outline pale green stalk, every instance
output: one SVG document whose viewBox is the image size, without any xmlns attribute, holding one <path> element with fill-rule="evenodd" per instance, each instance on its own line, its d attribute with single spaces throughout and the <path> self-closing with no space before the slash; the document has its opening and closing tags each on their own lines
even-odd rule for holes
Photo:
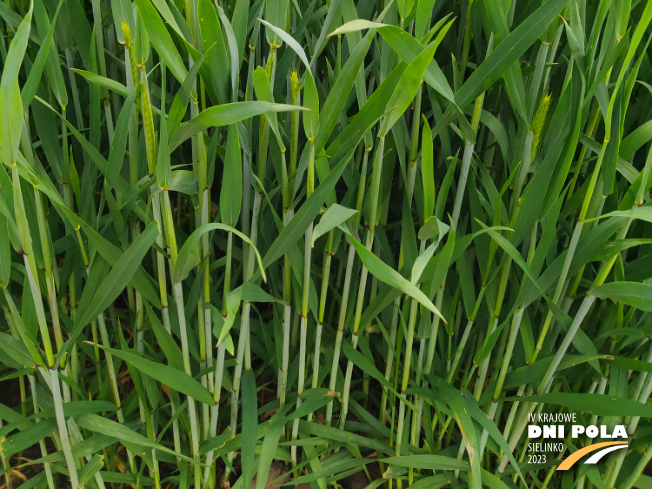
<svg viewBox="0 0 652 489">
<path fill-rule="evenodd" d="M 339 360 L 344 332 L 344 327 L 348 302 L 351 281 L 355 256 L 355 249 L 353 245 L 349 245 L 348 257 L 345 269 L 345 277 L 343 286 L 342 299 L 340 306 L 340 313 L 334 348 L 334 355 L 330 373 L 329 390 L 334 393 L 337 385 L 337 373 L 339 366 Z M 333 410 L 333 399 L 327 404 L 326 421 L 326 425 L 330 427 L 331 423 Z"/>
<path fill-rule="evenodd" d="M 330 230 L 326 247 L 324 251 L 324 261 L 322 275 L 322 279 L 317 327 L 315 337 L 315 342 L 313 364 L 313 370 L 312 389 L 318 388 L 319 384 L 320 351 L 324 319 L 325 310 L 327 302 L 332 256 L 334 231 Z M 308 414 L 308 421 L 312 420 L 313 413 Z"/>
<path fill-rule="evenodd" d="M 289 257 L 285 253 L 284 258 L 283 281 L 283 296 L 285 303 L 283 307 L 284 312 L 283 319 L 283 338 L 281 367 L 279 373 L 280 378 L 278 391 L 280 406 L 283 407 L 286 399 L 288 374 L 291 326 L 292 317 L 291 312 L 291 303 L 292 299 L 291 286 L 291 266 L 289 261 Z M 288 211 L 284 213 L 284 225 L 289 225 L 293 215 L 293 211 Z"/>
<path fill-rule="evenodd" d="M 393 303 L 393 311 L 390 332 L 390 342 L 387 346 L 387 350 L 385 374 L 385 379 L 389 382 L 391 375 L 396 345 L 396 340 L 398 327 L 401 296 L 398 296 Z M 388 393 L 386 389 L 383 389 L 381 401 L 380 420 L 384 424 L 388 421 L 387 416 L 387 411 Z"/>
<path fill-rule="evenodd" d="M 447 383 L 453 383 L 457 371 L 457 367 L 460 361 L 472 328 L 475 322 L 475 319 L 482 303 L 482 301 L 486 288 L 482 288 L 478 297 L 471 315 L 468 320 L 464 331 L 459 343 L 447 377 Z"/>
<path fill-rule="evenodd" d="M 463 155 L 461 171 L 456 192 L 452 216 L 453 226 L 456 230 L 464 197 L 465 190 L 474 150 L 475 146 L 475 141 L 466 140 Z M 472 123 L 474 134 L 477 134 L 477 129 L 479 124 L 484 98 L 484 91 L 475 101 Z"/>
<path fill-rule="evenodd" d="M 79 486 L 76 463 L 72 453 L 71 446 L 64 414 L 58 373 L 56 368 L 50 368 L 48 373 L 42 368 L 42 372 L 45 377 L 49 374 L 58 429 L 61 445 L 69 472 L 70 481 L 73 489 Z"/>
<path fill-rule="evenodd" d="M 372 172 L 372 179 L 370 189 L 370 213 L 368 223 L 369 228 L 365 245 L 367 250 L 371 250 L 373 243 L 376 222 L 378 198 L 380 187 L 380 181 L 384 151 L 385 137 L 379 137 L 379 143 L 376 150 Z M 357 298 L 353 328 L 352 347 L 356 349 L 357 345 L 359 330 L 368 272 L 367 268 L 362 266 Z M 349 359 L 347 364 L 340 417 L 340 429 L 344 428 L 346 417 L 348 413 L 348 404 L 353 364 Z"/>
<path fill-rule="evenodd" d="M 13 480 L 12 473 L 13 471 L 10 466 L 8 458 L 4 454 L 4 452 L 0 450 L 0 459 L 1 459 L 4 472 L 5 485 L 7 489 L 13 489 Z M 50 488 L 54 487 L 51 482 L 51 472 L 49 472 L 49 476 L 48 480 Z M 7 440 L 3 435 L 0 439 L 0 444 L 2 444 Z M 41 446 L 42 452 L 45 447 L 43 442 L 41 439 Z M 0 420 L 0 428 L 4 427 L 3 426 L 2 420 Z M 48 466 L 49 469 L 49 463 Z"/>
<path fill-rule="evenodd" d="M 288 254 L 286 252 L 283 257 L 283 298 L 285 302 L 283 309 L 283 334 L 282 357 L 279 371 L 278 392 L 280 407 L 284 406 L 286 401 L 289 361 L 290 340 L 292 315 L 292 277 L 291 266 Z M 287 227 L 294 216 L 292 205 L 291 193 L 294 189 L 295 175 L 297 170 L 298 152 L 299 112 L 295 111 L 291 113 L 290 148 L 290 164 L 289 179 L 285 179 L 282 183 L 283 203 L 283 225 Z M 292 104 L 297 106 L 300 102 L 300 91 L 298 73 L 294 69 L 290 75 L 290 85 Z"/>
<path fill-rule="evenodd" d="M 39 326 L 46 355 L 51 380 L 57 424 L 67 465 L 70 473 L 70 477 L 73 487 L 78 486 L 77 470 L 70 446 L 63 409 L 63 405 L 56 366 L 41 296 L 41 292 L 38 282 L 37 268 L 31 244 L 31 238 L 26 218 L 18 171 L 14 163 L 12 174 L 14 189 L 14 202 L 17 221 L 21 241 L 24 265 L 31 290 Z"/>
<path fill-rule="evenodd" d="M 181 283 L 173 283 L 173 293 L 178 312 L 184 371 L 187 375 L 192 376 L 192 371 L 190 363 L 190 357 L 188 345 L 188 337 L 185 314 L 185 305 Z M 169 192 L 164 191 L 163 215 L 164 213 L 163 226 L 165 231 L 167 244 L 170 251 L 170 273 L 172 273 L 178 256 L 176 237 L 172 216 L 169 196 Z M 199 460 L 199 430 L 195 404 L 195 400 L 188 395 L 188 412 L 191 428 L 191 445 L 193 456 L 195 460 L 194 468 L 195 484 L 199 486 L 201 480 L 201 476 Z"/>
<path fill-rule="evenodd" d="M 412 299 L 410 309 L 408 324 L 408 334 L 406 338 L 406 350 L 404 362 L 404 366 L 401 384 L 401 394 L 405 395 L 408 387 L 411 370 L 411 358 L 414 335 L 418 306 L 416 299 Z M 397 430 L 397 435 L 395 448 L 397 456 L 402 456 L 402 444 L 406 406 L 402 397 L 399 401 L 399 412 Z M 412 484 L 413 475 L 411 472 L 410 477 L 410 484 Z"/>
<path fill-rule="evenodd" d="M 222 387 L 224 372 L 224 362 L 226 350 L 223 342 L 220 342 L 217 347 L 217 356 L 215 365 L 214 384 L 212 391 L 214 400 L 214 404 L 211 408 L 209 431 L 209 437 L 217 436 L 217 425 L 219 410 L 219 404 Z M 223 291 L 222 306 L 221 314 L 224 318 L 227 314 L 227 297 L 230 291 L 231 285 L 232 260 L 233 244 L 233 233 L 229 232 L 227 235 L 227 244 Z M 206 485 L 210 476 L 211 466 L 215 452 L 211 450 L 206 457 L 206 467 L 204 473 L 204 483 Z"/>
<path fill-rule="evenodd" d="M 238 406 L 240 384 L 243 367 L 245 360 L 245 352 L 250 332 L 250 319 L 251 305 L 248 301 L 243 304 L 240 337 L 237 352 L 233 378 L 231 398 L 231 429 L 235 435 L 237 428 Z M 252 212 L 251 231 L 250 239 L 255 247 L 257 241 L 259 216 L 262 200 L 262 192 L 256 192 L 254 199 L 254 204 Z M 249 246 L 247 263 L 246 280 L 250 280 L 253 275 L 255 259 L 253 246 Z M 233 460 L 235 453 L 231 452 L 229 455 L 229 462 Z M 230 471 L 228 469 L 225 473 L 225 479 Z"/>
<path fill-rule="evenodd" d="M 33 402 L 34 414 L 39 413 L 38 395 L 38 391 L 36 387 L 36 380 L 34 375 L 28 375 L 29 379 Z M 48 462 L 44 462 L 44 469 L 46 473 L 46 478 L 48 482 L 48 488 L 52 489 L 56 487 L 50 463 Z M 44 458 L 47 454 L 47 450 L 44 438 L 39 441 L 39 447 L 42 455 Z M 8 488 L 10 489 L 11 485 L 9 483 Z"/>
<path fill-rule="evenodd" d="M 459 73 L 460 81 L 464 81 L 468 58 L 470 46 L 471 36 L 471 19 L 472 21 L 471 11 L 473 3 L 473 0 L 468 0 L 466 10 L 466 17 L 464 27 L 464 40 L 461 61 L 460 60 Z"/>
<path fill-rule="evenodd" d="M 231 401 L 231 428 L 234 434 L 237 432 L 238 402 L 241 376 L 244 362 L 250 364 L 249 344 L 251 303 L 245 302 L 243 308 L 240 334 L 234 371 Z M 253 245 L 248 247 L 243 269 L 245 282 L 250 280 L 253 276 L 255 256 L 254 251 L 257 241 L 263 189 L 259 188 L 254 197 L 254 205 L 252 211 L 252 215 L 250 231 L 250 240 Z M 270 127 L 266 120 L 264 115 L 261 115 L 259 129 L 259 147 L 257 175 L 259 181 L 264 183 L 267 158 L 269 131 Z M 276 60 L 274 46 L 271 46 L 271 51 L 267 66 L 267 78 L 272 81 L 275 72 Z M 223 477 L 226 482 L 230 472 L 228 466 Z M 233 460 L 235 453 L 231 451 L 228 456 L 229 463 Z"/>
<path fill-rule="evenodd" d="M 308 228 L 305 235 L 304 256 L 304 283 L 301 316 L 300 347 L 299 356 L 299 370 L 296 409 L 301 405 L 301 397 L 305 390 L 306 358 L 307 325 L 308 321 L 308 298 L 310 287 L 310 267 L 311 245 L 313 226 L 311 223 Z M 299 419 L 297 418 L 293 422 L 292 437 L 292 442 L 298 437 Z M 292 445 L 291 451 L 293 462 L 297 464 L 296 451 L 296 445 Z"/>
<path fill-rule="evenodd" d="M 340 305 L 340 312 L 335 342 L 333 359 L 331 367 L 329 386 L 329 391 L 335 392 L 337 381 L 337 375 L 344 332 L 348 303 L 350 292 L 350 287 L 355 256 L 355 249 L 353 245 L 349 243 L 349 248 L 345 271 L 345 278 L 342 291 L 342 299 Z M 364 153 L 362 161 L 360 185 L 359 184 L 356 205 L 356 210 L 360 211 L 362 208 L 366 183 L 366 177 L 369 154 L 372 148 L 371 145 L 365 145 Z M 333 399 L 327 404 L 326 421 L 327 426 L 331 425 L 333 409 Z"/>
<path fill-rule="evenodd" d="M 73 100 L 78 127 L 77 129 L 81 131 L 84 127 L 81 107 L 79 96 L 79 91 L 77 86 L 77 82 L 75 74 L 73 71 L 74 67 L 72 53 L 70 49 L 65 50 L 66 61 Z"/>
<path fill-rule="evenodd" d="M 622 484 L 621 489 L 630 489 L 637 486 L 636 485 L 639 478 L 649 463 L 652 458 L 652 450 L 649 446 L 643 449 L 643 454 L 641 455 L 637 464 Z"/>
<path fill-rule="evenodd" d="M 84 438 L 79 429 L 73 418 L 72 417 L 68 419 L 68 428 L 70 432 L 71 438 L 74 442 L 73 444 L 76 445 L 84 441 Z M 99 488 L 100 487 L 106 487 L 101 473 L 102 472 L 98 471 L 94 474 L 94 478 Z M 93 455 L 88 453 L 85 457 L 88 462 L 91 462 Z M 80 489 L 84 488 L 85 484 L 80 481 Z M 104 454 L 99 457 L 104 458 Z"/>
<path fill-rule="evenodd" d="M 10 306 L 9 310 L 3 306 L 5 318 L 10 328 L 13 337 L 19 340 L 21 339 L 20 334 L 16 326 L 17 321 L 22 324 L 22 320 L 19 316 L 10 294 L 7 291 L 5 284 L 1 284 L 0 287 L 3 291 L 5 298 Z M 11 475 L 12 471 L 9 460 L 4 454 L 4 450 L 0 450 L 0 455 L 5 473 L 5 482 L 8 489 L 13 487 L 13 479 Z M 38 395 L 36 388 L 34 376 L 28 374 L 32 396 L 33 405 L 35 414 L 39 412 Z M 55 488 L 50 462 L 45 462 L 44 467 L 49 489 Z M 42 456 L 47 456 L 47 451 L 45 443 L 42 438 L 39 442 L 39 446 Z M 23 417 L 27 417 L 26 406 L 23 402 Z M 24 397 L 24 389 L 21 382 L 21 401 Z M 0 446 L 6 441 L 5 436 L 0 439 Z M 40 355 L 34 351 L 35 360 L 39 359 Z M 24 331 L 24 324 L 20 329 Z M 2 421 L 0 421 L 0 429 L 2 426 Z M 12 319 L 16 318 L 16 322 Z"/>
<path fill-rule="evenodd" d="M 100 4 L 100 0 L 91 0 L 94 24 L 95 44 L 96 44 L 100 70 L 100 75 L 106 78 L 107 74 L 105 55 L 104 40 L 104 32 L 102 28 L 103 22 Z M 104 104 L 104 109 L 106 118 L 108 135 L 110 143 L 113 139 L 114 127 L 108 89 L 106 88 L 101 88 L 101 93 Z"/>
<path fill-rule="evenodd" d="M 415 113 L 413 118 L 412 139 L 412 146 L 410 152 L 410 167 L 408 177 L 407 198 L 409 207 L 411 207 L 417 171 L 416 159 L 417 161 L 416 147 L 418 139 L 419 119 L 420 114 L 416 110 L 420 112 L 421 98 L 421 89 L 418 90 L 415 106 Z M 408 334 L 406 340 L 406 349 L 403 374 L 400 393 L 405 397 L 411 371 L 411 358 L 413 347 L 417 314 L 418 314 L 418 304 L 416 300 L 412 299 L 410 307 L 408 326 Z M 403 438 L 404 425 L 405 421 L 405 405 L 404 398 L 399 399 L 399 413 L 397 429 L 397 435 L 395 448 L 397 456 L 401 456 L 401 446 Z M 410 468 L 408 474 L 410 484 L 412 484 L 414 479 L 414 470 Z M 420 247 L 420 255 L 424 252 L 426 243 L 422 239 Z M 414 434 L 413 443 L 416 441 L 416 434 Z"/>
<path fill-rule="evenodd" d="M 296 408 L 299 408 L 301 404 L 301 397 L 304 393 L 305 387 L 306 363 L 306 344 L 308 333 L 307 329 L 309 312 L 308 306 L 310 287 L 313 223 L 310 223 L 305 233 L 304 250 L 304 269 L 301 312 L 300 350 L 299 355 L 299 371 Z M 315 178 L 314 157 L 314 142 L 309 139 L 310 151 L 309 162 L 307 176 L 307 199 L 314 193 Z M 296 441 L 298 434 L 299 422 L 299 418 L 296 418 L 293 425 L 292 434 L 292 441 Z M 291 455 L 294 463 L 297 464 L 296 451 L 296 444 L 291 447 Z"/>
</svg>

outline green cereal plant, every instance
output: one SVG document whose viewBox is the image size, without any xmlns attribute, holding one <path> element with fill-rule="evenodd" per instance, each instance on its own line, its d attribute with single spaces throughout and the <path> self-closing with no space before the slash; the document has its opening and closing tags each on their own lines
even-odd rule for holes
<svg viewBox="0 0 652 489">
<path fill-rule="evenodd" d="M 2 488 L 261 488 L 284 483 L 306 487 L 631 489 L 651 487 L 652 301 L 652 125 L 651 0 L 90 0 L 7 0 L 0 3 L 0 477 Z M 529 426 L 557 416 L 604 428 L 597 438 L 567 430 L 557 439 L 531 439 Z M 593 464 L 582 459 L 567 470 L 556 470 L 577 451 L 596 442 L 627 441 Z M 549 441 L 555 444 L 538 451 L 532 444 Z M 627 439 L 603 435 L 625 432 Z"/>
</svg>

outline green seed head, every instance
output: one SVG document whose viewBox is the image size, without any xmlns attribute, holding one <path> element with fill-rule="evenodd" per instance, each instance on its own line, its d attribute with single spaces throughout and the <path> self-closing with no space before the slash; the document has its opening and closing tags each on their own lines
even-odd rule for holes
<svg viewBox="0 0 652 489">
<path fill-rule="evenodd" d="M 122 22 L 121 26 L 125 42 L 124 43 L 126 48 L 129 49 L 133 48 L 133 42 L 128 24 L 126 22 Z"/>
<path fill-rule="evenodd" d="M 534 134 L 532 148 L 532 159 L 534 159 L 539 143 L 540 143 L 543 130 L 546 120 L 548 111 L 551 104 L 552 96 L 549 92 L 542 98 L 533 120 L 531 131 Z"/>
<path fill-rule="evenodd" d="M 124 21 L 121 25 L 125 41 L 124 43 L 128 53 L 132 81 L 134 88 L 138 82 L 138 74 L 137 67 L 135 59 L 135 53 L 134 46 L 129 27 Z"/>
<path fill-rule="evenodd" d="M 298 74 L 296 70 L 293 70 L 290 76 L 290 80 L 293 100 L 298 96 L 300 90 L 298 78 Z"/>
</svg>

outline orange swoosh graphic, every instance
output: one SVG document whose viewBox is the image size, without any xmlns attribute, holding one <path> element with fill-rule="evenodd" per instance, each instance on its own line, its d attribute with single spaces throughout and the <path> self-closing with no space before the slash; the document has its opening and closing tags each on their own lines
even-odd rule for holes
<svg viewBox="0 0 652 489">
<path fill-rule="evenodd" d="M 567 470 L 571 468 L 578 460 L 587 454 L 594 451 L 604 447 L 615 445 L 621 445 L 629 443 L 627 442 L 603 442 L 599 443 L 590 445 L 578 450 L 568 457 L 558 466 L 557 471 L 562 470 Z"/>
</svg>

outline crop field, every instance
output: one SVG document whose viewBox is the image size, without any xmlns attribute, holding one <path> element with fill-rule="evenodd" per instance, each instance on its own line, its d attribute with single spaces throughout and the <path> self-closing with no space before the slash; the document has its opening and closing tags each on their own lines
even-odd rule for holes
<svg viewBox="0 0 652 489">
<path fill-rule="evenodd" d="M 652 0 L 1 0 L 0 19 L 0 489 L 110 488 L 257 489 L 276 487 L 366 489 L 611 489 L 652 488 L 652 205 Z"/>
</svg>

